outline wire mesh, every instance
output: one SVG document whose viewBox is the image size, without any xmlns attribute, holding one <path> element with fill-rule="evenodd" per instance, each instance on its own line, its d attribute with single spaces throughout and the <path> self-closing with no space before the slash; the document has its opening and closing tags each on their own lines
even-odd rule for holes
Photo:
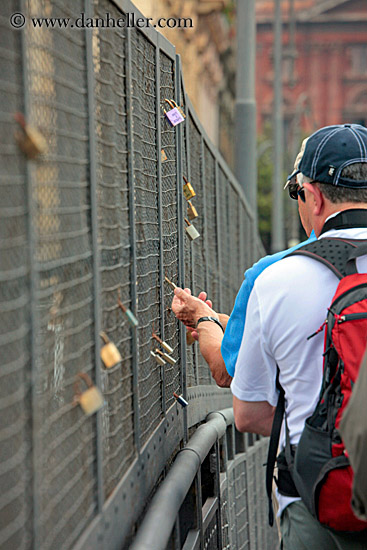
<svg viewBox="0 0 367 550">
<path fill-rule="evenodd" d="M 177 174 L 176 147 L 176 133 L 174 128 L 170 126 L 162 110 L 160 115 L 161 131 L 161 146 L 163 151 L 161 159 L 162 225 L 163 271 L 165 276 L 178 285 L 178 219 Z M 179 324 L 170 308 L 173 296 L 172 289 L 164 283 L 164 338 L 174 351 L 172 356 L 176 361 L 181 355 L 179 344 Z M 164 53 L 160 51 L 160 93 L 161 103 L 167 105 L 164 99 L 174 99 L 174 62 Z M 165 406 L 167 410 L 174 401 L 173 392 L 182 393 L 179 364 L 173 365 L 166 363 L 165 368 L 165 383 L 166 393 Z"/>
<path fill-rule="evenodd" d="M 152 338 L 152 330 L 160 333 L 160 302 L 159 265 L 160 239 L 158 223 L 157 147 L 156 136 L 157 132 L 156 121 L 156 82 L 155 47 L 139 32 L 133 28 L 131 33 L 132 71 L 132 112 L 134 144 L 135 201 L 136 215 L 137 290 L 139 327 L 138 333 L 140 358 L 139 371 L 139 400 L 141 435 L 141 441 L 145 442 L 159 422 L 162 416 L 162 407 L 161 368 L 149 354 L 155 347 L 155 342 Z"/>
<path fill-rule="evenodd" d="M 37 274 L 36 296 L 39 327 L 36 336 L 35 407 L 33 411 L 37 455 L 34 467 L 39 481 L 37 489 L 38 512 L 36 520 L 39 549 L 70 548 L 96 513 L 95 439 L 96 433 L 95 418 L 87 418 L 74 403 L 74 383 L 79 370 L 93 378 L 94 355 L 93 284 L 88 166 L 89 160 L 85 49 L 85 34 L 65 30 L 33 29 L 28 25 L 26 36 L 27 52 L 29 107 L 29 123 L 39 128 L 48 143 L 44 157 L 31 167 L 30 184 L 32 188 L 35 211 L 34 227 L 36 247 L 34 261 Z M 83 10 L 83 2 L 66 1 L 62 3 L 40 1 L 29 4 L 30 16 L 68 17 Z"/>
<path fill-rule="evenodd" d="M 204 192 L 203 169 L 202 146 L 202 137 L 192 117 L 189 117 L 190 155 L 189 154 L 190 166 L 191 182 L 196 193 L 192 203 L 194 203 L 199 215 L 193 223 L 201 236 L 192 243 L 192 259 L 194 266 L 194 278 L 192 287 L 193 293 L 197 296 L 200 291 L 207 291 L 206 274 L 207 252 L 205 248 L 205 234 L 206 228 L 204 222 L 204 218 L 207 214 L 204 210 Z M 208 365 L 200 353 L 196 343 L 196 364 L 198 380 L 198 384 L 210 384 L 212 379 Z"/>
<path fill-rule="evenodd" d="M 0 349 L 2 360 L 0 379 L 1 424 L 0 429 L 0 475 L 1 483 L 0 506 L 0 549 L 5 550 L 10 548 L 29 549 L 32 542 L 32 501 L 31 488 L 32 484 L 31 437 L 29 426 L 31 418 L 30 371 L 31 352 L 30 345 L 30 305 L 28 237 L 28 208 L 25 163 L 13 137 L 17 129 L 13 114 L 24 109 L 23 96 L 21 45 L 21 35 L 11 31 L 8 24 L 9 16 L 20 8 L 17 1 L 0 3 L 0 63 L 2 67 L 0 75 L 0 160 Z"/>
<path fill-rule="evenodd" d="M 131 308 L 130 281 L 131 255 L 129 214 L 128 203 L 129 196 L 128 175 L 128 145 L 126 105 L 126 30 L 121 28 L 100 29 L 94 29 L 95 114 L 98 207 L 101 285 L 100 305 L 101 311 L 101 328 L 120 351 L 122 358 L 121 362 L 109 369 L 102 367 L 102 388 L 107 403 L 103 411 L 103 426 L 104 472 L 105 490 L 107 497 L 116 486 L 135 456 L 134 444 L 133 413 L 131 329 L 127 318 L 118 305 L 118 298 L 126 308 Z M 106 0 L 96 3 L 95 16 L 103 17 L 108 11 L 115 20 L 122 14 Z"/>
<path fill-rule="evenodd" d="M 206 211 L 206 222 L 208 249 L 207 252 L 208 276 L 208 294 L 213 303 L 213 308 L 218 311 L 219 307 L 219 277 L 218 240 L 218 230 L 216 221 L 217 211 L 216 197 L 215 180 L 215 160 L 206 143 L 204 147 L 205 171 L 205 183 Z"/>
</svg>

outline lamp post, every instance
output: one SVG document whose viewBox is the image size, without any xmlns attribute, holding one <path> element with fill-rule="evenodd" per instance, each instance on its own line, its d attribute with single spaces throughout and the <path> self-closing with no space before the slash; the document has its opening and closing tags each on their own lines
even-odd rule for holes
<svg viewBox="0 0 367 550">
<path fill-rule="evenodd" d="M 284 139 L 283 116 L 282 72 L 282 29 L 281 0 L 275 0 L 274 29 L 274 111 L 273 115 L 274 125 L 274 164 L 273 187 L 272 226 L 272 233 L 271 246 L 272 252 L 276 252 L 285 248 L 284 235 L 284 215 L 282 187 L 283 175 Z"/>
</svg>

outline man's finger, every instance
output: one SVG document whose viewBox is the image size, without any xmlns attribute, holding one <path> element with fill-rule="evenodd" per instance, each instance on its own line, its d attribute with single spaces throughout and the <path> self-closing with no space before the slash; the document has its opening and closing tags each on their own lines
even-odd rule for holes
<svg viewBox="0 0 367 550">
<path fill-rule="evenodd" d="M 198 296 L 199 299 L 205 302 L 207 298 L 207 293 L 205 291 L 201 291 Z"/>
<path fill-rule="evenodd" d="M 212 301 L 209 299 L 204 302 L 207 304 L 211 309 L 212 307 Z"/>
<path fill-rule="evenodd" d="M 184 290 L 187 294 L 191 295 L 192 293 L 191 294 L 191 289 L 189 288 L 185 288 Z"/>
</svg>

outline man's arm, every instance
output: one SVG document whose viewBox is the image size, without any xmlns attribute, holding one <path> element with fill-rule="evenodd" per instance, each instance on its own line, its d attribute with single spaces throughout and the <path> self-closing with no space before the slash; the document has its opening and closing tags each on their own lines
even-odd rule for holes
<svg viewBox="0 0 367 550">
<path fill-rule="evenodd" d="M 235 422 L 237 429 L 241 432 L 246 432 L 255 433 L 266 436 L 270 436 L 275 411 L 275 407 L 271 406 L 267 401 L 250 402 L 241 400 L 234 396 L 233 397 L 233 406 Z"/>
<path fill-rule="evenodd" d="M 221 353 L 221 345 L 223 334 L 221 328 L 216 324 L 210 321 L 206 321 L 199 324 L 195 330 L 198 335 L 200 350 L 204 358 L 208 364 L 212 375 L 219 387 L 229 387 L 232 379 L 228 374 Z M 172 303 L 172 310 L 178 319 L 182 321 L 187 327 L 196 327 L 197 322 L 200 317 L 211 316 L 218 318 L 224 326 L 227 324 L 228 316 L 223 314 L 218 314 L 208 306 L 202 298 L 193 297 L 188 290 L 184 290 L 177 288 L 175 291 L 175 296 Z"/>
</svg>

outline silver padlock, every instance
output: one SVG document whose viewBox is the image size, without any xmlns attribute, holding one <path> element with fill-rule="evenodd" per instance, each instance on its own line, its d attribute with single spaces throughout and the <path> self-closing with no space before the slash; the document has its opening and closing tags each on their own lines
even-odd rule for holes
<svg viewBox="0 0 367 550">
<path fill-rule="evenodd" d="M 150 353 L 153 358 L 155 359 L 156 363 L 162 366 L 164 366 L 166 363 L 162 357 L 161 357 L 157 354 L 152 351 Z"/>
<path fill-rule="evenodd" d="M 175 101 L 166 99 L 164 100 L 170 105 L 171 109 L 168 111 L 164 110 L 164 113 L 170 124 L 173 128 L 174 127 L 185 121 L 185 119 L 183 113 L 181 113 L 178 106 Z"/>
<path fill-rule="evenodd" d="M 187 218 L 185 218 L 185 222 L 187 223 L 187 227 L 185 227 L 186 232 L 188 236 L 191 241 L 195 240 L 200 237 L 200 234 L 196 228 L 191 224 Z"/>
<path fill-rule="evenodd" d="M 166 353 L 162 352 L 157 348 L 155 349 L 155 353 L 160 355 L 165 361 L 172 365 L 175 365 L 177 361 L 172 357 Z"/>
<path fill-rule="evenodd" d="M 174 350 L 172 350 L 174 349 L 161 339 L 153 332 L 152 336 L 161 346 L 168 354 L 172 354 Z"/>
</svg>

